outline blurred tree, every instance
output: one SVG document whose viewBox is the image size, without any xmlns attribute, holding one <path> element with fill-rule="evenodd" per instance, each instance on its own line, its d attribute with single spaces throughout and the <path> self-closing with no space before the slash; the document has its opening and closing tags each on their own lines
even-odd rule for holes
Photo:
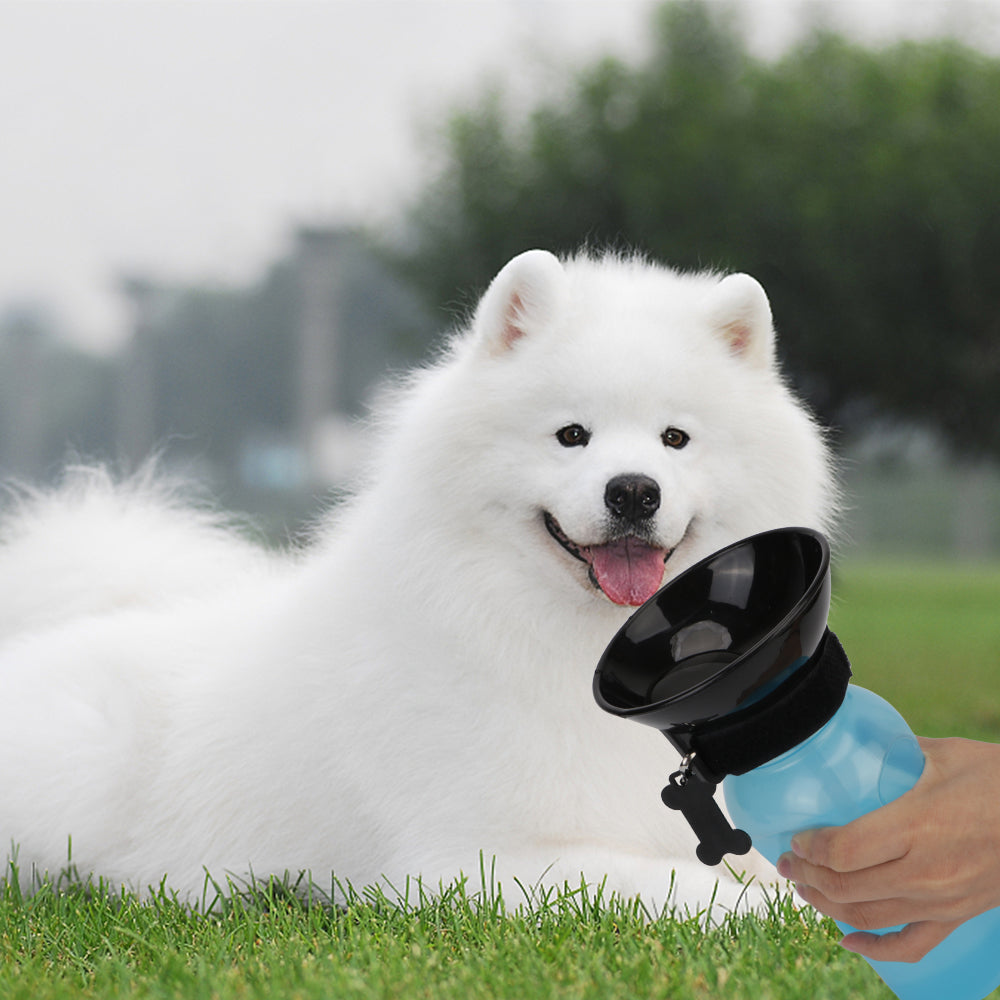
<svg viewBox="0 0 1000 1000">
<path fill-rule="evenodd" d="M 653 22 L 652 56 L 636 68 L 608 58 L 579 73 L 559 103 L 540 103 L 525 118 L 510 114 L 498 90 L 452 117 L 443 137 L 448 164 L 414 206 L 402 264 L 433 302 L 455 302 L 455 288 L 480 289 L 510 256 L 535 245 L 567 253 L 585 244 L 633 247 L 678 267 L 749 271 L 768 288 L 788 365 L 823 418 L 850 425 L 852 413 L 886 412 L 936 426 L 960 451 L 1000 454 L 1000 120 L 1000 62 L 953 41 L 912 42 L 874 51 L 821 31 L 774 63 L 750 56 L 733 16 L 724 6 L 685 0 L 660 7 Z"/>
<path fill-rule="evenodd" d="M 293 421 L 294 331 L 294 289 L 285 266 L 278 265 L 260 285 L 245 290 L 194 288 L 175 291 L 172 304 L 155 328 L 153 344 L 153 422 L 157 439 L 166 443 L 171 453 L 193 453 L 228 471 L 236 467 L 243 435 L 264 429 L 286 429 Z"/>
<path fill-rule="evenodd" d="M 277 262 L 260 283 L 244 289 L 191 287 L 167 292 L 169 303 L 156 323 L 151 338 L 155 435 L 170 455 L 202 458 L 225 476 L 236 477 L 247 440 L 277 438 L 294 441 L 298 436 L 297 399 L 300 393 L 300 311 L 304 305 L 295 256 Z M 337 241 L 340 248 L 331 265 L 337 272 L 335 315 L 337 342 L 334 404 L 346 415 L 358 415 L 365 407 L 374 382 L 384 375 L 386 367 L 412 356 L 414 343 L 426 343 L 428 317 L 413 293 L 388 272 L 359 233 L 345 230 Z"/>
<path fill-rule="evenodd" d="M 47 476 L 72 456 L 108 456 L 108 442 L 113 434 L 113 384 L 106 360 L 75 350 L 59 338 L 56 321 L 41 306 L 29 305 L 9 308 L 0 315 L 0 478 L 12 477 L 29 481 Z"/>
<path fill-rule="evenodd" d="M 260 282 L 246 287 L 165 286 L 133 276 L 125 284 L 134 303 L 146 295 L 150 305 L 133 324 L 133 342 L 115 357 L 98 357 L 74 350 L 42 308 L 24 307 L 0 312 L 0 478 L 52 479 L 67 460 L 103 461 L 130 471 L 155 450 L 168 465 L 195 466 L 221 483 L 238 484 L 248 449 L 266 442 L 293 450 L 301 445 L 296 402 L 301 393 L 301 311 L 304 305 L 295 254 L 276 263 Z M 360 233 L 340 232 L 341 251 L 334 263 L 337 293 L 331 335 L 337 338 L 335 393 L 330 406 L 341 418 L 362 414 L 375 384 L 389 367 L 403 368 L 430 340 L 430 318 L 415 294 L 387 269 Z"/>
</svg>

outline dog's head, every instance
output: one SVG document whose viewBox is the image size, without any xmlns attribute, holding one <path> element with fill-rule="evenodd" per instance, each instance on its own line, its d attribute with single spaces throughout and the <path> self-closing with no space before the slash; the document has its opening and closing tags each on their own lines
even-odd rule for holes
<svg viewBox="0 0 1000 1000">
<path fill-rule="evenodd" d="M 631 257 L 577 258 L 563 262 L 543 251 L 528 251 L 504 266 L 482 298 L 463 348 L 463 403 L 453 400 L 452 421 L 461 421 L 463 440 L 480 442 L 467 464 L 467 484 L 486 519 L 502 533 L 529 572 L 574 579 L 596 596 L 628 607 L 651 598 L 667 576 L 728 543 L 754 531 L 795 523 L 820 527 L 829 509 L 830 486 L 824 447 L 812 420 L 784 387 L 776 366 L 770 308 L 762 287 L 748 275 L 682 275 Z"/>
</svg>

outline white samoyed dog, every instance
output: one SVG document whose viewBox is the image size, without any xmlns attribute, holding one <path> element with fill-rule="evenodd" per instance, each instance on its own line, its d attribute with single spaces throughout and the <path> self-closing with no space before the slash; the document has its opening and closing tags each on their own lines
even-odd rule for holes
<svg viewBox="0 0 1000 1000">
<path fill-rule="evenodd" d="M 439 362 L 413 376 L 391 402 L 366 482 L 329 520 L 309 552 L 270 555 L 148 482 L 113 484 L 101 472 L 79 474 L 58 491 L 20 500 L 3 523 L 0 553 L 0 835 L 22 871 L 59 873 L 71 852 L 74 869 L 143 892 L 162 883 L 197 900 L 209 874 L 220 881 L 307 871 L 320 887 L 334 877 L 357 888 L 419 878 L 431 889 L 464 873 L 478 884 L 482 858 L 510 897 L 515 886 L 595 884 L 656 906 L 736 902 L 742 889 L 723 867 L 708 870 L 694 859 L 695 836 L 658 796 L 678 758 L 661 734 L 601 712 L 590 693 L 595 664 L 620 625 L 669 578 L 731 541 L 782 525 L 829 528 L 836 494 L 822 434 L 778 373 L 769 303 L 761 286 L 747 275 L 680 274 L 635 258 L 582 256 L 564 261 L 537 249 L 513 258 L 492 281 L 467 329 L 455 336 Z"/>
</svg>

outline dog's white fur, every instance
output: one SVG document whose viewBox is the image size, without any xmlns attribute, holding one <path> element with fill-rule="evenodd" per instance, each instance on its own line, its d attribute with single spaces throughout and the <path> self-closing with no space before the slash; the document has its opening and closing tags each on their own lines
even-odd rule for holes
<svg viewBox="0 0 1000 1000">
<path fill-rule="evenodd" d="M 420 875 L 430 885 L 463 872 L 477 878 L 481 851 L 505 885 L 589 881 L 662 905 L 676 869 L 676 902 L 702 906 L 722 877 L 721 898 L 732 901 L 740 890 L 724 873 L 699 866 L 684 820 L 662 807 L 658 793 L 678 761 L 666 740 L 652 730 L 605 715 L 593 702 L 590 682 L 600 654 L 632 609 L 613 604 L 589 579 L 588 568 L 546 531 L 545 511 L 579 547 L 601 544 L 609 535 L 604 486 L 616 475 L 640 473 L 658 482 L 663 500 L 646 530 L 650 543 L 672 551 L 666 577 L 737 538 L 784 524 L 828 528 L 835 498 L 828 458 L 818 428 L 781 382 L 766 295 L 749 276 L 683 275 L 635 259 L 582 257 L 562 262 L 539 250 L 511 260 L 491 284 L 468 330 L 455 337 L 441 362 L 415 375 L 391 405 L 366 486 L 332 518 L 311 551 L 286 558 L 266 555 L 206 515 L 185 509 L 149 482 L 115 486 L 100 472 L 78 473 L 63 490 L 19 503 L 5 521 L 0 559 L 0 683 L 5 703 L 0 735 L 0 839 L 18 845 L 20 869 L 60 870 L 70 836 L 76 868 L 141 890 L 161 882 L 196 897 L 208 871 L 218 878 L 309 870 L 319 884 L 331 873 L 357 886 Z M 586 447 L 563 447 L 555 432 L 577 423 L 591 434 Z M 660 437 L 669 425 L 691 436 L 685 448 L 666 447 Z"/>
</svg>

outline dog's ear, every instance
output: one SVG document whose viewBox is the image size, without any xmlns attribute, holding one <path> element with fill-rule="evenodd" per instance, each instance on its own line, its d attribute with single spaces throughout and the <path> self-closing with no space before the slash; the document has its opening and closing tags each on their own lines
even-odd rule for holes
<svg viewBox="0 0 1000 1000">
<path fill-rule="evenodd" d="M 568 291 L 567 275 L 558 259 L 551 253 L 541 250 L 529 250 L 515 257 L 504 266 L 490 284 L 476 311 L 474 326 L 480 339 L 493 354 L 501 354 L 509 350 L 522 338 L 553 324 L 562 315 Z"/>
<path fill-rule="evenodd" d="M 770 304 L 764 289 L 756 280 L 747 274 L 737 273 L 726 276 L 721 280 L 712 296 L 711 317 L 713 327 L 727 342 L 732 352 L 757 367 L 768 368 L 774 365 L 774 332 Z"/>
</svg>

